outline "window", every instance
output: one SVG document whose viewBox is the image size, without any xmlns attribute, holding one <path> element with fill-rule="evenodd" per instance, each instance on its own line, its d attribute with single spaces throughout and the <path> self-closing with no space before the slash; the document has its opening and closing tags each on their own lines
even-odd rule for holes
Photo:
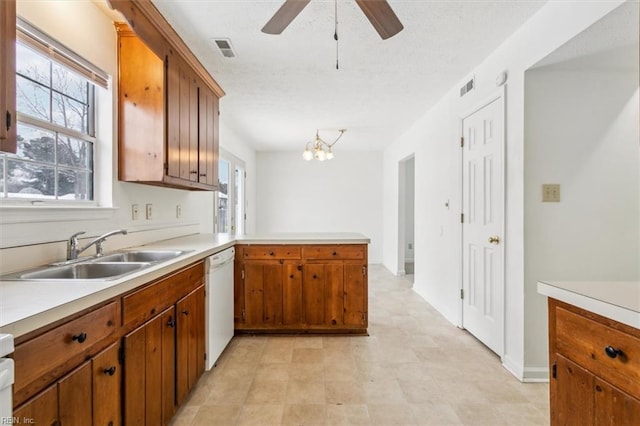
<svg viewBox="0 0 640 426">
<path fill-rule="evenodd" d="M 218 190 L 216 194 L 216 204 L 217 208 L 215 232 L 237 234 L 244 234 L 245 230 L 245 197 L 244 193 L 245 179 L 245 166 L 242 161 L 221 148 L 220 152 L 218 186 Z"/>
<path fill-rule="evenodd" d="M 96 84 L 106 87 L 108 77 L 102 72 L 25 22 L 18 20 L 18 40 L 16 48 L 16 100 L 18 115 L 16 154 L 1 154 L 0 159 L 0 190 L 4 199 L 68 200 L 88 202 L 93 200 L 95 121 Z"/>
</svg>

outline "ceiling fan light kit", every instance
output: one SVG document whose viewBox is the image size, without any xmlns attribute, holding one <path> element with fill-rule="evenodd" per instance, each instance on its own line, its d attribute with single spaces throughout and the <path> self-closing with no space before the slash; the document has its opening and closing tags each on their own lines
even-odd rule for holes
<svg viewBox="0 0 640 426">
<path fill-rule="evenodd" d="M 339 129 L 340 134 L 338 136 L 332 143 L 328 143 L 323 140 L 319 137 L 319 132 L 317 129 L 315 140 L 307 143 L 302 155 L 303 159 L 307 161 L 310 161 L 314 159 L 321 161 L 330 160 L 334 158 L 334 155 L 332 151 L 332 148 L 338 141 L 346 131 L 346 129 Z"/>
</svg>

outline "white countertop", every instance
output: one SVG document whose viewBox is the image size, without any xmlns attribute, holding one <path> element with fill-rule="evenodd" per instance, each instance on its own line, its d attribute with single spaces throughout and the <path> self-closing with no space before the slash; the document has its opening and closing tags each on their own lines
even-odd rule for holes
<svg viewBox="0 0 640 426">
<path fill-rule="evenodd" d="M 544 281 L 537 284 L 538 293 L 573 305 L 630 326 L 640 329 L 640 281 Z"/>
<path fill-rule="evenodd" d="M 246 244 L 369 244 L 369 239 L 360 234 L 319 234 L 280 234 L 235 236 L 224 234 L 198 234 L 171 239 L 144 245 L 143 249 L 172 250 L 191 250 L 183 255 L 170 260 L 127 275 L 119 279 L 103 281 L 0 281 L 0 333 L 8 333 L 17 337 L 119 295 L 206 257 L 239 243 Z M 140 246 L 126 250 L 140 249 Z"/>
</svg>

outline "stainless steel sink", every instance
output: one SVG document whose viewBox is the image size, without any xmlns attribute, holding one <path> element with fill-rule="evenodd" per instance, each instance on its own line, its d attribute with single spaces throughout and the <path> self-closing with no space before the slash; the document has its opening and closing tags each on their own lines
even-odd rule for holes
<svg viewBox="0 0 640 426">
<path fill-rule="evenodd" d="M 131 251 L 111 254 L 103 256 L 94 260 L 93 263 L 114 262 L 147 262 L 152 263 L 164 261 L 177 257 L 185 253 L 187 251 L 173 250 L 140 250 L 136 251 Z"/>
<path fill-rule="evenodd" d="M 50 267 L 29 272 L 19 274 L 13 279 L 28 280 L 101 280 L 114 279 L 149 266 L 151 264 L 141 262 L 135 263 L 131 262 L 127 263 L 111 263 L 102 262 L 98 263 L 78 263 L 69 265 L 54 267 Z"/>
</svg>

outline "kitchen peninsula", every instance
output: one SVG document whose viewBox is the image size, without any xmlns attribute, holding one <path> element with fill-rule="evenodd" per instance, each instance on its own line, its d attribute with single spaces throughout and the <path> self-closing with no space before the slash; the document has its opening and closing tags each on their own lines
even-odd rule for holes
<svg viewBox="0 0 640 426">
<path fill-rule="evenodd" d="M 206 257 L 236 246 L 236 293 L 233 302 L 237 312 L 236 331 L 267 332 L 271 331 L 367 333 L 367 238 L 359 234 L 299 234 L 240 236 L 198 234 L 127 248 L 123 251 L 180 250 L 181 255 L 112 280 L 57 279 L 0 281 L 0 332 L 14 334 L 16 343 L 15 354 L 14 415 L 36 419 L 45 423 L 72 416 L 82 424 L 90 424 L 89 419 L 107 424 L 137 424 L 153 413 L 152 424 L 167 424 L 203 373 L 206 355 L 206 299 L 212 292 L 205 293 Z M 151 388 L 143 383 L 155 383 Z"/>
</svg>

